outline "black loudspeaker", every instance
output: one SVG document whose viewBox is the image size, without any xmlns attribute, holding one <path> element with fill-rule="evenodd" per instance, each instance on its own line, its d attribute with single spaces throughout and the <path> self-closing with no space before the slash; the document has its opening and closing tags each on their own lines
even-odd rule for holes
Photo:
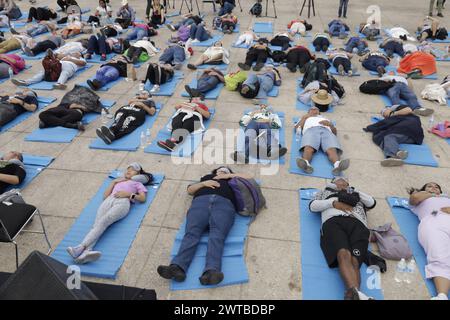
<svg viewBox="0 0 450 320">
<path fill-rule="evenodd" d="M 68 279 L 72 274 L 67 273 L 68 266 L 38 251 L 33 251 L 20 266 L 15 273 L 11 275 L 5 283 L 0 288 L 0 299 L 5 300 L 97 300 L 97 298 L 87 286 L 80 280 L 80 289 L 69 289 L 66 284 Z"/>
</svg>

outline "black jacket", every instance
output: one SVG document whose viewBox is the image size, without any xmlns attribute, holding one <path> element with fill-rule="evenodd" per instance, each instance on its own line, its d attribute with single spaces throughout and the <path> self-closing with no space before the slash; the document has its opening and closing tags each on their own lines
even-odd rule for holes
<svg viewBox="0 0 450 320">
<path fill-rule="evenodd" d="M 419 145 L 423 143 L 424 135 L 423 130 L 421 126 L 421 122 L 419 117 L 410 113 L 409 115 L 397 116 L 390 117 L 368 126 L 362 130 L 373 133 L 373 140 L 376 144 L 380 146 L 383 141 L 385 136 L 391 134 L 402 134 L 407 136 L 412 139 L 413 139 L 414 143 Z"/>
</svg>

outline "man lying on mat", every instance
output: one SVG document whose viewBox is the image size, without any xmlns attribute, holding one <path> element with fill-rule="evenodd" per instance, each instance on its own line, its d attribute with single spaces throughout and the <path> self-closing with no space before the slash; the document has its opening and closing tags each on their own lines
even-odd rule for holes
<svg viewBox="0 0 450 320">
<path fill-rule="evenodd" d="M 0 158 L 0 196 L 10 185 L 17 185 L 23 182 L 26 176 L 26 172 L 24 168 L 22 153 L 14 151 L 10 151 Z"/>
</svg>

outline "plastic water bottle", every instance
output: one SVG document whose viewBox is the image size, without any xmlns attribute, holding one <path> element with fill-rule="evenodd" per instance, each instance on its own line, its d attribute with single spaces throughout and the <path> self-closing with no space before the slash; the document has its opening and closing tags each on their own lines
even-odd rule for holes
<svg viewBox="0 0 450 320">
<path fill-rule="evenodd" d="M 405 278 L 405 274 L 407 266 L 404 258 L 403 258 L 398 262 L 397 266 L 394 279 L 399 284 L 403 282 Z"/>
<path fill-rule="evenodd" d="M 11 80 L 13 77 L 14 73 L 12 68 L 8 68 L 9 79 Z"/>
<path fill-rule="evenodd" d="M 151 133 L 150 128 L 147 128 L 146 133 L 146 145 L 150 145 L 151 143 Z"/>
<path fill-rule="evenodd" d="M 143 92 L 145 88 L 145 85 L 142 81 L 139 85 L 139 94 L 143 94 L 141 93 Z"/>
<path fill-rule="evenodd" d="M 416 264 L 414 258 L 410 258 L 412 259 L 407 263 L 405 277 L 404 281 L 409 284 L 411 284 L 413 281 L 416 268 Z"/>
<path fill-rule="evenodd" d="M 103 124 L 106 124 L 108 122 L 107 113 L 105 109 L 103 108 L 101 112 L 101 120 Z"/>
<path fill-rule="evenodd" d="M 145 148 L 146 144 L 146 136 L 144 131 L 142 131 L 140 137 L 140 146 L 143 150 Z"/>
<path fill-rule="evenodd" d="M 300 128 L 297 128 L 295 132 L 295 139 L 296 143 L 299 143 L 300 141 Z"/>
<path fill-rule="evenodd" d="M 434 115 L 432 114 L 429 119 L 428 124 L 428 130 L 431 131 L 434 125 Z"/>
</svg>

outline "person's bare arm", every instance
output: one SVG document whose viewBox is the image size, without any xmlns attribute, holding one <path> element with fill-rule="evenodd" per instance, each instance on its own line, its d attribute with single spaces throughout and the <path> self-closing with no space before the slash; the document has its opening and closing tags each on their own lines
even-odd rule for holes
<svg viewBox="0 0 450 320">
<path fill-rule="evenodd" d="M 24 109 L 28 111 L 33 112 L 37 109 L 37 105 L 35 104 L 31 104 L 25 103 L 25 101 L 20 99 L 14 98 L 10 98 L 8 101 L 11 103 L 21 105 Z"/>
<path fill-rule="evenodd" d="M 107 197 L 111 195 L 112 191 L 114 188 L 114 187 L 117 183 L 127 180 L 124 178 L 118 178 L 114 180 L 113 180 L 106 190 L 105 191 L 103 195 L 103 198 L 106 199 Z"/>
<path fill-rule="evenodd" d="M 189 195 L 193 195 L 198 191 L 203 188 L 212 188 L 214 189 L 220 187 L 220 183 L 216 182 L 218 181 L 210 180 L 206 180 L 208 181 L 204 181 L 197 183 L 193 184 L 189 186 L 188 185 L 187 191 Z"/>
<path fill-rule="evenodd" d="M 319 123 L 326 126 L 328 126 L 335 136 L 336 134 L 337 136 L 337 130 L 336 128 L 331 121 L 327 120 L 324 120 Z"/>
<path fill-rule="evenodd" d="M 15 176 L 16 175 L 0 174 L 0 181 L 11 185 L 15 185 L 19 184 L 19 177 Z"/>
<path fill-rule="evenodd" d="M 137 194 L 134 199 L 142 203 L 144 203 L 146 200 L 146 193 L 142 192 L 141 192 Z"/>
<path fill-rule="evenodd" d="M 420 192 L 416 192 L 410 195 L 409 202 L 410 205 L 415 206 L 419 205 L 419 204 L 425 200 L 430 198 L 434 195 L 430 193 L 425 191 L 418 191 Z"/>
<path fill-rule="evenodd" d="M 204 118 L 209 119 L 210 117 L 210 112 L 205 110 L 201 108 L 196 106 L 195 109 L 195 111 L 199 112 Z"/>
<path fill-rule="evenodd" d="M 394 111 L 390 116 L 399 116 L 411 114 L 413 113 L 413 110 L 409 107 L 402 109 L 398 111 Z"/>
<path fill-rule="evenodd" d="M 299 128 L 303 129 L 305 122 L 310 116 L 307 114 L 308 115 L 304 115 L 299 122 L 295 125 L 295 129 L 299 129 L 297 128 L 301 127 Z"/>
<path fill-rule="evenodd" d="M 237 177 L 245 179 L 251 179 L 254 177 L 249 174 L 243 173 L 232 173 L 230 174 L 225 174 L 218 176 L 214 177 L 215 180 L 226 179 L 231 179 Z"/>
<path fill-rule="evenodd" d="M 148 107 L 147 105 L 140 101 L 134 103 L 136 107 L 138 107 L 142 109 L 148 114 L 152 116 L 156 113 L 156 108 L 152 107 Z"/>
</svg>

